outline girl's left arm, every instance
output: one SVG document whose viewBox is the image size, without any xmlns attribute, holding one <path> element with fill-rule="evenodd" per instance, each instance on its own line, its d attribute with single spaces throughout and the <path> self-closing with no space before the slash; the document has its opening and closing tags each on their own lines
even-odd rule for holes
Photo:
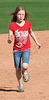
<svg viewBox="0 0 49 100">
<path fill-rule="evenodd" d="M 13 33 L 10 29 L 9 31 L 8 38 L 8 43 L 11 43 L 13 39 Z"/>
<path fill-rule="evenodd" d="M 35 42 L 38 46 L 40 49 L 41 46 L 37 40 L 35 35 L 33 31 L 32 30 L 31 28 L 30 30 L 30 34 L 32 38 L 33 38 Z"/>
</svg>

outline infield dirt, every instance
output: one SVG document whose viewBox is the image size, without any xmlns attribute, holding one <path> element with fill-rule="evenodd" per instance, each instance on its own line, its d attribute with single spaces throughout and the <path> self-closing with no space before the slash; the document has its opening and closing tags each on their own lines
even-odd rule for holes
<svg viewBox="0 0 49 100">
<path fill-rule="evenodd" d="M 10 44 L 7 43 L 8 35 L 9 34 L 0 34 L 0 100 L 49 100 L 49 30 L 45 31 L 34 31 L 35 35 L 36 35 L 37 39 L 41 45 L 41 47 L 39 50 L 38 47 L 35 43 L 33 39 L 30 36 L 31 44 L 31 53 L 29 66 L 28 70 L 30 78 L 29 82 L 25 83 L 23 81 L 24 87 L 24 92 L 22 93 L 18 93 L 17 90 L 18 83 L 15 73 L 14 63 L 13 56 L 13 52 L 12 54 L 13 48 L 13 42 Z"/>
</svg>

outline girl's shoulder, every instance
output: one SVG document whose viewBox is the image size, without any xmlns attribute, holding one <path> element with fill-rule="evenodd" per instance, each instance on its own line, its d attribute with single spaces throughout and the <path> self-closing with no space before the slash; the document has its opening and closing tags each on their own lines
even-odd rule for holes
<svg viewBox="0 0 49 100">
<path fill-rule="evenodd" d="M 10 24 L 11 26 L 15 25 L 15 22 L 14 22 Z"/>
<path fill-rule="evenodd" d="M 31 22 L 27 20 L 28 21 L 24 21 L 29 24 L 30 22 L 31 24 Z"/>
<path fill-rule="evenodd" d="M 30 21 L 25 21 L 26 24 L 30 29 L 31 27 L 32 26 Z"/>
<path fill-rule="evenodd" d="M 15 26 L 15 22 L 14 22 L 10 24 L 8 28 L 13 32 L 13 30 Z"/>
</svg>

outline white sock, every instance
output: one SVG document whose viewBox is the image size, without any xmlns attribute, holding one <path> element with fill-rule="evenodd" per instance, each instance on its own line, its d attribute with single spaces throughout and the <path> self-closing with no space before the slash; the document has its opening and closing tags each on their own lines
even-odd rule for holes
<svg viewBox="0 0 49 100">
<path fill-rule="evenodd" d="M 19 89 L 23 89 L 23 85 L 22 83 L 19 87 Z"/>
<path fill-rule="evenodd" d="M 27 74 L 27 70 L 25 70 L 24 74 L 26 75 Z"/>
</svg>

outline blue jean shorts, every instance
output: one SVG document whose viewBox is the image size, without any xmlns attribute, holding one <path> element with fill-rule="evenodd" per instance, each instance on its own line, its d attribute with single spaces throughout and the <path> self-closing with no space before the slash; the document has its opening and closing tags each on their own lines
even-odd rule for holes
<svg viewBox="0 0 49 100">
<path fill-rule="evenodd" d="M 14 52 L 15 51 L 15 49 L 13 49 L 14 54 L 13 54 L 14 55 L 14 65 L 15 65 L 15 68 L 21 68 L 21 63 L 23 64 L 23 63 L 26 63 L 29 64 L 29 59 L 30 59 L 30 52 L 31 52 L 31 49 L 30 48 L 25 50 L 18 50 L 16 52 Z M 23 59 L 21 60 L 21 58 Z M 23 61 L 21 62 L 21 61 Z"/>
</svg>

